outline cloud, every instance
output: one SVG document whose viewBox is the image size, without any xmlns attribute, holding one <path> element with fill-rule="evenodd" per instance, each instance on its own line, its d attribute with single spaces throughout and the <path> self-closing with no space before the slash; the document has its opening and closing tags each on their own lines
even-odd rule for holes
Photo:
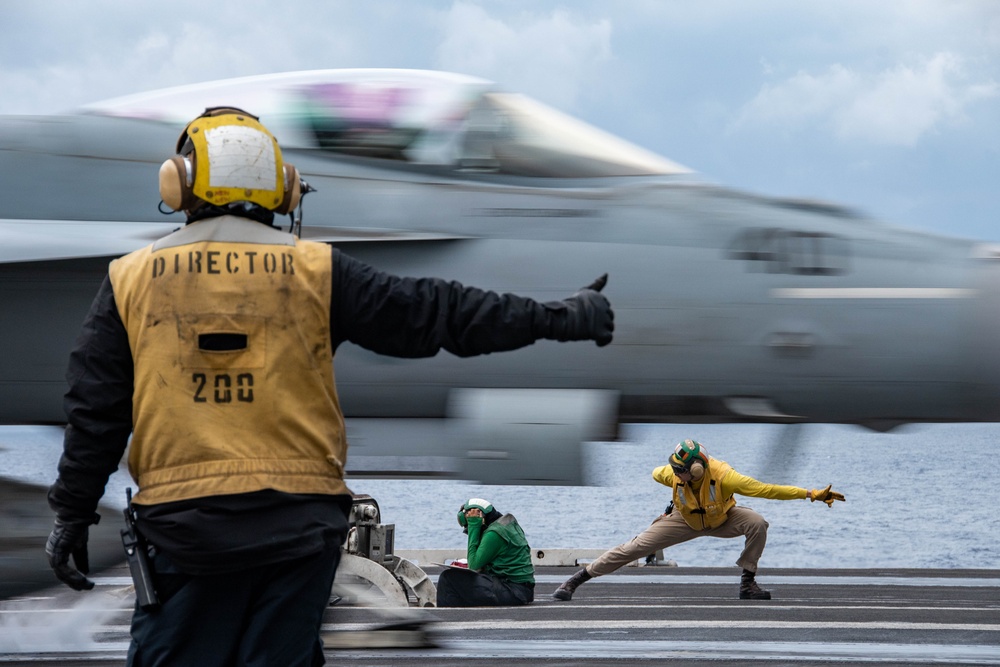
<svg viewBox="0 0 1000 667">
<path fill-rule="evenodd" d="M 952 52 L 940 52 L 914 66 L 900 65 L 872 74 L 836 64 L 820 75 L 800 72 L 777 84 L 765 84 L 754 98 L 742 108 L 730 131 L 761 125 L 781 125 L 793 131 L 823 129 L 846 141 L 861 141 L 884 145 L 913 146 L 923 137 L 946 126 L 959 123 L 966 119 L 966 110 L 978 102 L 1000 96 L 1000 86 L 993 80 L 972 81 L 966 70 L 966 60 Z"/>
<path fill-rule="evenodd" d="M 507 87 L 516 82 L 518 90 L 564 110 L 575 108 L 588 79 L 601 63 L 611 58 L 611 22 L 606 19 L 585 19 L 562 9 L 556 9 L 546 14 L 523 12 L 500 18 L 490 14 L 485 7 L 467 2 L 455 2 L 447 13 L 445 33 L 436 55 L 437 66 L 443 69 L 471 74 L 494 80 Z"/>
</svg>

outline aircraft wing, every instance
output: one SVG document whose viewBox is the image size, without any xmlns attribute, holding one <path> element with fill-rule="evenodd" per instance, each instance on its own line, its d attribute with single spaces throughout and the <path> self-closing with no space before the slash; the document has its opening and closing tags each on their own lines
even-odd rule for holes
<svg viewBox="0 0 1000 667">
<path fill-rule="evenodd" d="M 301 235 L 302 239 L 334 244 L 356 242 L 395 242 L 432 241 L 457 240 L 475 238 L 474 236 L 449 234 L 445 233 L 387 229 L 327 227 L 311 227 L 305 226 Z"/>
<path fill-rule="evenodd" d="M 0 220 L 0 264 L 94 257 L 117 257 L 140 248 L 170 233 L 178 227 L 178 222 L 159 223 L 143 222 L 12 220 Z"/>
<path fill-rule="evenodd" d="M 161 223 L 145 222 L 66 220 L 9 220 L 0 220 L 0 264 L 60 260 L 93 257 L 118 257 L 143 247 L 172 232 L 184 223 L 179 220 Z M 434 241 L 456 239 L 466 237 L 444 234 L 393 230 L 316 227 L 306 227 L 302 236 L 306 239 L 329 243 L 407 241 Z"/>
</svg>

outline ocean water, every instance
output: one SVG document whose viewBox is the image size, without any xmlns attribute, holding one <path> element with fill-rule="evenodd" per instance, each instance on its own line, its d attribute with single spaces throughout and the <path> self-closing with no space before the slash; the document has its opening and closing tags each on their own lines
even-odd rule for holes
<svg viewBox="0 0 1000 667">
<path fill-rule="evenodd" d="M 396 524 L 395 549 L 464 548 L 465 538 L 455 519 L 458 506 L 470 497 L 485 497 L 501 511 L 515 514 L 533 548 L 610 548 L 641 532 L 670 502 L 670 490 L 652 480 L 652 469 L 664 463 L 678 440 L 697 438 L 713 456 L 726 461 L 740 472 L 766 482 L 820 489 L 830 483 L 848 499 L 832 507 L 803 500 L 783 501 L 738 497 L 738 503 L 760 512 L 771 524 L 761 567 L 914 568 L 1000 568 L 1000 519 L 992 503 L 1000 482 L 1000 424 L 911 425 L 887 434 L 841 425 L 804 425 L 794 446 L 778 448 L 785 427 L 773 425 L 670 425 L 624 425 L 620 442 L 585 444 L 586 475 L 592 485 L 575 487 L 493 486 L 441 480 L 348 480 L 353 492 L 373 495 L 380 505 L 383 523 Z M 0 427 L 0 463 L 3 475 L 46 485 L 54 479 L 61 443 L 61 429 L 54 427 Z M 742 539 L 701 538 L 666 550 L 665 557 L 683 566 L 732 566 L 740 552 Z M 104 502 L 112 506 L 124 505 L 124 488 L 132 483 L 123 469 L 110 479 Z"/>
<path fill-rule="evenodd" d="M 738 503 L 761 513 L 771 525 L 761 567 L 925 568 L 1000 568 L 1000 518 L 992 502 L 1000 480 L 1000 424 L 966 424 L 911 426 L 886 434 L 843 425 L 806 425 L 796 445 L 774 452 L 784 427 L 773 425 L 670 425 L 626 425 L 621 434 L 628 442 L 587 444 L 587 474 L 598 486 L 576 487 L 502 487 L 439 481 L 358 481 L 350 486 L 355 493 L 368 493 L 379 499 L 383 523 L 396 523 L 396 548 L 462 547 L 465 539 L 454 517 L 458 507 L 468 496 L 489 499 L 500 511 L 514 513 L 534 548 L 608 548 L 628 540 L 647 526 L 670 501 L 670 490 L 652 480 L 651 470 L 665 463 L 676 442 L 685 438 L 698 439 L 712 455 L 726 461 L 740 472 L 765 482 L 817 488 L 831 484 L 847 498 L 831 507 L 805 500 L 781 501 L 737 496 Z M 683 566 L 731 566 L 740 553 L 742 540 L 705 537 L 668 549 L 663 555 Z"/>
</svg>

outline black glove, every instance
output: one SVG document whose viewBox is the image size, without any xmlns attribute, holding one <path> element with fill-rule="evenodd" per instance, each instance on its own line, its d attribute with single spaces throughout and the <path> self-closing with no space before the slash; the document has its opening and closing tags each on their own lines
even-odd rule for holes
<svg viewBox="0 0 1000 667">
<path fill-rule="evenodd" d="M 595 340 L 598 346 L 603 347 L 612 342 L 614 326 L 614 314 L 608 299 L 600 293 L 607 282 L 608 275 L 604 274 L 591 284 L 570 297 L 561 301 L 542 304 L 548 312 L 548 329 L 546 337 L 557 341 Z"/>
<path fill-rule="evenodd" d="M 89 559 L 87 545 L 90 525 L 98 522 L 100 516 L 96 515 L 93 521 L 65 521 L 56 517 L 54 527 L 48 538 L 45 549 L 49 564 L 58 579 L 75 590 L 92 590 L 95 584 L 84 575 L 89 574 Z M 69 559 L 72 554 L 76 569 L 69 565 Z"/>
</svg>

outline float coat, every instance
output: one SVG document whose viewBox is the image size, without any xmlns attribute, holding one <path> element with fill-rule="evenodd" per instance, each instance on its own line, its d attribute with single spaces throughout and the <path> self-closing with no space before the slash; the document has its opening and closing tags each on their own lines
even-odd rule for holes
<svg viewBox="0 0 1000 667">
<path fill-rule="evenodd" d="M 330 327 L 331 255 L 328 245 L 299 240 L 290 234 L 245 219 L 225 216 L 193 224 L 111 263 L 109 274 L 121 319 L 126 329 L 134 363 L 133 436 L 128 460 L 129 470 L 141 489 L 133 501 L 139 504 L 155 504 L 216 495 L 241 494 L 267 489 L 296 494 L 349 494 L 342 475 L 347 450 L 342 415 L 334 383 Z"/>
</svg>

